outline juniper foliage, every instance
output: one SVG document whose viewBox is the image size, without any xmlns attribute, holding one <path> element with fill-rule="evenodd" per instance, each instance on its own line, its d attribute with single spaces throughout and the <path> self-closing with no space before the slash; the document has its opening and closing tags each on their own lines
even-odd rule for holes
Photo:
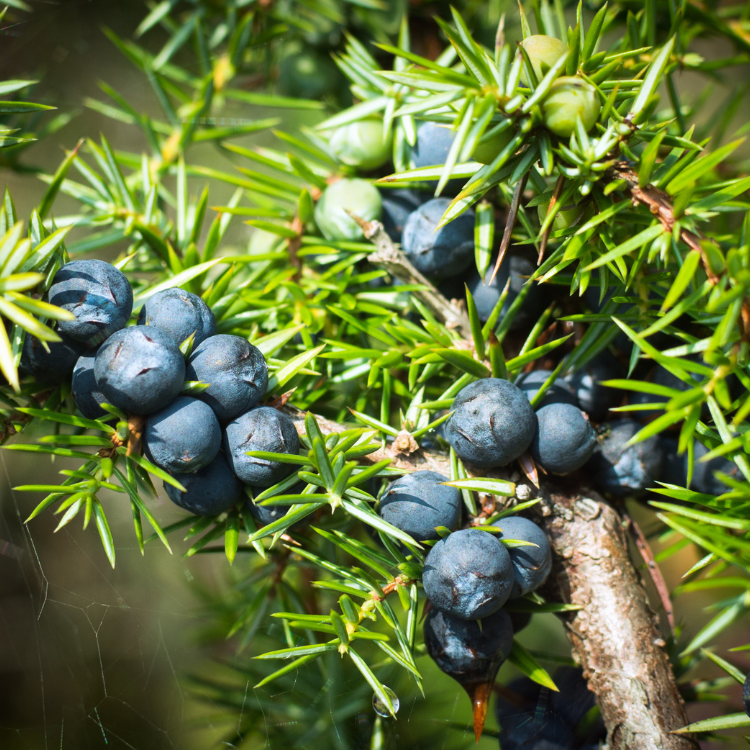
<svg viewBox="0 0 750 750">
<path fill-rule="evenodd" d="M 162 107 L 159 117 L 139 113 L 108 83 L 87 106 L 143 132 L 142 153 L 117 152 L 104 137 L 79 143 L 56 169 L 40 175 L 46 188 L 29 222 L 20 221 L 7 191 L 0 214 L 0 367 L 7 381 L 1 397 L 6 450 L 79 459 L 77 471 L 63 470 L 60 485 L 16 488 L 45 495 L 27 519 L 54 509 L 62 528 L 78 517 L 86 528 L 92 519 L 113 567 L 117 549 L 99 493 L 107 489 L 127 496 L 140 549 L 157 540 L 169 549 L 190 541 L 185 556 L 222 552 L 237 569 L 231 601 L 213 602 L 228 635 L 255 658 L 225 680 L 195 678 L 195 691 L 227 708 L 241 709 L 237 691 L 249 678 L 258 689 L 278 681 L 286 701 L 244 705 L 225 737 L 230 744 L 253 738 L 264 710 L 276 716 L 272 737 L 289 745 L 349 747 L 356 733 L 354 718 L 375 697 L 395 717 L 389 684 L 430 697 L 421 675 L 421 570 L 427 548 L 378 517 L 377 496 L 385 481 L 404 473 L 378 457 L 391 445 L 442 447 L 437 431 L 461 388 L 482 376 L 515 379 L 536 362 L 553 370 L 531 404 L 538 403 L 555 380 L 578 369 L 616 343 L 629 372 L 608 385 L 644 396 L 614 410 L 633 415 L 655 409 L 632 442 L 669 431 L 687 459 L 686 487 L 661 483 L 648 496 L 654 515 L 650 535 L 668 545 L 660 560 L 694 544 L 705 555 L 671 596 L 710 592 L 714 617 L 689 643 L 677 631 L 668 644 L 674 670 L 688 700 L 716 700 L 742 673 L 711 648 L 750 612 L 749 500 L 750 330 L 750 179 L 739 153 L 745 126 L 724 143 L 744 90 L 734 89 L 719 118 L 704 117 L 705 96 L 684 97 L 677 72 L 697 72 L 709 89 L 750 58 L 741 5 L 718 12 L 691 4 L 617 1 L 597 8 L 543 0 L 507 12 L 518 20 L 512 30 L 495 8 L 442 8 L 433 34 L 416 38 L 399 2 L 376 0 L 261 3 L 164 0 L 151 8 L 132 40 L 106 32 L 125 58 L 140 69 Z M 179 286 L 201 296 L 216 314 L 219 332 L 245 336 L 269 361 L 268 401 L 305 412 L 300 456 L 262 455 L 295 464 L 293 475 L 249 500 L 287 511 L 261 528 L 244 504 L 216 517 L 190 517 L 163 527 L 151 509 L 157 483 L 180 484 L 141 454 L 139 434 L 130 416 L 110 408 L 115 420 L 88 420 L 77 414 L 68 384 L 53 388 L 17 375 L 25 335 L 55 341 L 54 323 L 66 314 L 41 300 L 56 270 L 69 259 L 92 255 L 125 242 L 116 265 L 130 277 L 137 307 L 159 290 Z M 363 177 L 386 189 L 462 182 L 441 221 L 475 210 L 476 267 L 480 274 L 501 263 L 511 243 L 538 256 L 538 268 L 507 311 L 507 286 L 488 321 L 481 322 L 468 289 L 450 303 L 419 280 L 392 286 L 370 240 L 327 241 L 315 227 L 313 207 L 328 184 L 347 175 Z M 273 92 L 280 62 L 295 50 L 311 49 L 321 38 L 349 86 L 352 105 L 342 109 L 343 93 L 312 101 Z M 332 154 L 326 137 L 334 127 L 376 116 L 393 132 L 393 172 L 359 175 Z M 4 166 L 24 169 L 23 149 L 28 140 L 55 132 L 63 120 L 40 118 L 47 106 L 26 101 L 29 81 L 0 83 Z M 533 507 L 537 499 L 519 502 L 511 479 L 472 476 L 451 451 L 451 484 L 461 490 L 467 514 L 490 533 L 506 514 Z M 594 127 L 561 139 L 543 127 L 541 105 L 560 74 L 577 75 L 595 89 L 601 107 Z M 418 123 L 427 120 L 450 127 L 456 135 L 445 165 L 416 169 L 409 160 Z M 689 490 L 699 441 L 706 449 L 699 461 L 725 456 L 738 468 L 719 497 Z M 539 80 L 518 41 L 534 28 L 567 43 L 568 52 Z M 278 130 L 284 115 L 225 125 L 223 111 L 235 104 L 320 114 L 316 126 Z M 536 285 L 552 290 L 550 304 L 522 337 L 512 323 Z M 516 643 L 509 659 L 533 681 L 555 688 L 543 658 Z M 717 712 L 689 729 L 711 735 L 750 724 L 746 715 Z M 236 169 L 228 173 L 197 163 L 194 146 L 208 143 L 233 160 Z M 706 60 L 692 50 L 695 39 L 717 36 L 735 51 L 725 59 Z M 231 221 L 255 228 L 254 241 L 240 253 L 224 244 Z M 505 132 L 511 137 L 489 164 L 471 161 L 477 146 Z M 563 612 L 567 605 L 534 595 L 515 604 L 523 612 Z M 309 697 L 334 683 L 356 686 L 336 693 L 323 720 Z M 708 659 L 728 676 L 694 683 L 687 680 Z M 580 206 L 581 221 L 558 229 L 554 218 L 569 206 Z M 367 731 L 371 748 L 385 747 L 384 723 L 379 716 Z M 159 26 L 169 37 L 156 53 L 141 43 Z M 56 217 L 54 207 L 60 194 L 76 200 L 76 213 Z M 219 183 L 235 190 L 226 205 L 214 206 L 209 197 Z M 247 137 L 273 129 L 275 147 L 253 147 Z M 675 378 L 669 387 L 650 380 L 651 366 L 659 365 Z M 35 439 L 42 421 L 55 425 L 52 433 Z M 188 382 L 186 394 L 206 386 Z M 65 242 L 74 226 L 80 238 Z"/>
</svg>

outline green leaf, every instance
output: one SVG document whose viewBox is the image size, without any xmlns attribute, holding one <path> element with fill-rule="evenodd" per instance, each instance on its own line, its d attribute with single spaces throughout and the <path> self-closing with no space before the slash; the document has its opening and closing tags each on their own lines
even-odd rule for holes
<svg viewBox="0 0 750 750">
<path fill-rule="evenodd" d="M 642 85 L 637 97 L 630 109 L 630 117 L 634 118 L 643 111 L 652 96 L 663 79 L 665 70 L 669 62 L 675 42 L 675 37 L 672 37 L 661 49 L 650 64 Z"/>
<path fill-rule="evenodd" d="M 103 508 L 98 500 L 94 498 L 93 505 L 93 510 L 98 531 L 107 557 L 113 569 L 115 566 L 115 550 L 114 541 Z"/>
<path fill-rule="evenodd" d="M 469 478 L 467 479 L 460 479 L 442 483 L 456 488 L 486 493 L 495 495 L 512 497 L 515 493 L 516 489 L 516 485 L 512 482 L 500 479 L 478 478 Z"/>
<path fill-rule="evenodd" d="M 348 653 L 355 665 L 370 685 L 373 691 L 383 704 L 388 707 L 390 713 L 395 719 L 396 715 L 394 707 L 390 698 L 383 685 L 377 678 L 364 660 L 354 649 L 350 648 Z"/>
<path fill-rule="evenodd" d="M 134 307 L 139 305 L 155 294 L 164 290 L 184 286 L 197 277 L 205 273 L 218 263 L 223 262 L 221 258 L 217 258 L 197 265 L 187 269 L 179 273 L 159 284 L 146 288 L 141 292 L 135 296 Z"/>
<path fill-rule="evenodd" d="M 713 732 L 739 727 L 750 726 L 750 716 L 743 712 L 699 721 L 674 731 L 678 733 Z"/>
<path fill-rule="evenodd" d="M 478 378 L 485 378 L 490 376 L 490 371 L 486 366 L 464 351 L 455 349 L 438 349 L 434 352 L 443 359 L 461 370 Z"/>
<path fill-rule="evenodd" d="M 311 362 L 325 348 L 324 344 L 307 352 L 303 352 L 290 360 L 270 377 L 267 388 L 267 393 L 271 393 L 279 389 L 285 385 Z"/>
<path fill-rule="evenodd" d="M 513 664 L 524 674 L 537 683 L 556 692 L 560 692 L 550 676 L 547 672 L 525 648 L 514 638 L 510 654 L 508 656 L 508 660 Z"/>
</svg>

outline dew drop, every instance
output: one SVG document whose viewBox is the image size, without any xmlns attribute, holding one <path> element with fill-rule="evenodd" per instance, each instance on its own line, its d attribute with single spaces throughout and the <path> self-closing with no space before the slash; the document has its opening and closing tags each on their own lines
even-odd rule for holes
<svg viewBox="0 0 750 750">
<path fill-rule="evenodd" d="M 386 703 L 375 693 L 372 700 L 374 709 L 377 714 L 383 717 L 390 717 L 391 715 L 390 711 Z M 390 700 L 393 707 L 394 713 L 398 712 L 400 705 L 399 699 L 395 692 L 388 687 L 384 685 L 384 691 Z"/>
</svg>

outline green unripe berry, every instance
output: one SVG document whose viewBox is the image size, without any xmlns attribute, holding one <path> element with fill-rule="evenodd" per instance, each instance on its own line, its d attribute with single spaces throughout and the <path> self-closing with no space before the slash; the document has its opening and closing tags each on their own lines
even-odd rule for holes
<svg viewBox="0 0 750 750">
<path fill-rule="evenodd" d="M 553 221 L 553 230 L 558 231 L 567 229 L 574 226 L 581 226 L 593 217 L 593 207 L 590 205 L 583 207 L 577 205 L 558 211 Z M 543 223 L 549 207 L 549 203 L 538 205 L 538 216 L 541 224 Z"/>
<path fill-rule="evenodd" d="M 315 220 L 318 227 L 328 240 L 358 240 L 364 237 L 363 230 L 347 212 L 347 209 L 360 218 L 367 221 L 380 220 L 382 213 L 382 200 L 379 192 L 374 186 L 362 179 L 342 179 L 326 187 L 315 208 Z"/>
<path fill-rule="evenodd" d="M 569 137 L 574 131 L 579 117 L 585 130 L 589 131 L 598 118 L 600 110 L 599 99 L 595 88 L 585 81 L 576 77 L 561 77 L 554 82 L 550 91 L 542 103 L 542 111 L 544 124 L 547 129 L 561 137 Z"/>
<path fill-rule="evenodd" d="M 390 129 L 385 130 L 383 120 L 373 119 L 367 119 L 344 125 L 336 129 L 331 136 L 329 141 L 333 154 L 344 164 L 366 170 L 376 169 L 390 160 L 392 146 L 392 134 Z"/>
<path fill-rule="evenodd" d="M 512 129 L 510 128 L 496 134 L 483 136 L 478 142 L 471 156 L 472 159 L 483 164 L 490 164 L 506 147 L 511 141 L 513 136 Z"/>
<path fill-rule="evenodd" d="M 521 44 L 528 55 L 538 83 L 540 82 L 549 69 L 568 51 L 567 45 L 559 39 L 544 35 L 533 35 L 523 40 Z M 521 76 L 521 82 L 528 86 L 529 82 L 524 70 Z"/>
</svg>

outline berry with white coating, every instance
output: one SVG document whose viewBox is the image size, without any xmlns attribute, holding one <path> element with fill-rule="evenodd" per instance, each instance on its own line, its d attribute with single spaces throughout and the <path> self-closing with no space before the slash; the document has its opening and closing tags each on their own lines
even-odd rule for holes
<svg viewBox="0 0 750 750">
<path fill-rule="evenodd" d="M 503 529 L 499 539 L 527 542 L 532 544 L 521 546 L 507 546 L 514 571 L 514 582 L 510 598 L 517 598 L 523 596 L 536 589 L 543 584 L 549 574 L 552 564 L 552 555 L 549 541 L 543 530 L 531 520 L 520 516 L 511 516 L 499 520 L 496 525 Z"/>
<path fill-rule="evenodd" d="M 423 204 L 409 216 L 404 227 L 402 238 L 402 248 L 408 259 L 420 272 L 429 277 L 439 279 L 451 277 L 467 269 L 474 257 L 474 213 L 470 210 L 465 212 L 441 228 L 437 228 L 451 201 L 446 198 L 435 198 Z"/>
<path fill-rule="evenodd" d="M 584 465 L 590 458 L 596 447 L 596 436 L 588 418 L 580 409 L 569 404 L 555 403 L 543 407 L 537 411 L 537 430 L 531 445 L 531 454 L 537 464 L 550 473 L 562 475 L 572 472 Z"/>
<path fill-rule="evenodd" d="M 418 471 L 404 476 L 391 483 L 381 498 L 378 509 L 379 514 L 384 520 L 405 532 L 418 541 L 440 539 L 436 528 L 441 526 L 454 530 L 460 521 L 462 500 L 460 491 L 443 483 L 450 479 L 434 471 Z"/>
<path fill-rule="evenodd" d="M 89 419 L 98 419 L 110 414 L 99 405 L 106 402 L 106 399 L 97 384 L 94 371 L 96 351 L 84 354 L 78 359 L 73 370 L 72 381 L 72 394 L 78 408 L 83 416 Z"/>
<path fill-rule="evenodd" d="M 536 429 L 536 416 L 523 392 L 514 385 L 503 379 L 485 378 L 470 384 L 461 390 L 454 401 L 452 408 L 454 412 L 446 423 L 445 437 L 460 459 L 480 468 L 492 468 L 506 465 L 519 457 L 529 448 Z"/>
<path fill-rule="evenodd" d="M 149 415 L 144 434 L 144 446 L 146 454 L 152 462 L 170 472 L 185 473 L 192 473 L 205 467 L 215 459 L 221 446 L 221 430 L 218 420 L 209 406 L 195 398 L 180 396 L 165 408 L 156 413 Z"/>
<path fill-rule="evenodd" d="M 182 353 L 169 335 L 155 328 L 136 326 L 116 332 L 101 346 L 96 356 L 94 370 L 97 385 L 109 403 L 130 414 L 145 415 L 154 413 L 165 407 L 176 398 L 182 388 L 185 378 L 185 362 Z"/>
<path fill-rule="evenodd" d="M 642 429 L 642 425 L 632 420 L 621 420 L 604 425 L 605 432 L 598 444 L 588 464 L 595 486 L 617 497 L 624 497 L 637 494 L 649 487 L 653 487 L 661 472 L 663 454 L 661 444 L 656 435 L 626 448 L 627 442 Z"/>
<path fill-rule="evenodd" d="M 300 444 L 296 429 L 291 419 L 272 407 L 256 407 L 234 419 L 225 427 L 224 442 L 224 451 L 236 475 L 246 484 L 257 487 L 267 487 L 276 484 L 295 470 L 295 465 L 267 459 L 251 457 L 246 453 L 257 451 L 298 455 Z"/>
<path fill-rule="evenodd" d="M 194 335 L 193 346 L 196 346 L 209 337 L 215 335 L 217 329 L 215 317 L 209 307 L 201 297 L 180 288 L 170 288 L 154 294 L 144 304 L 139 313 L 137 324 L 158 328 L 171 336 L 179 347 L 189 336 Z"/>
<path fill-rule="evenodd" d="M 60 331 L 68 336 L 89 346 L 97 346 L 115 332 L 125 327 L 131 315 L 133 304 L 133 291 L 125 275 L 113 265 L 100 260 L 78 260 L 66 264 L 55 275 L 49 291 L 49 302 L 70 312 L 75 316 L 74 320 L 61 321 L 58 325 Z"/>
<path fill-rule="evenodd" d="M 258 404 L 265 394 L 268 382 L 268 370 L 265 358 L 260 350 L 242 337 L 224 334 L 219 334 L 206 339 L 193 350 L 190 356 L 186 370 L 186 378 L 191 381 L 199 381 L 210 384 L 207 389 L 199 393 L 196 397 L 208 404 L 222 422 L 229 421 L 246 412 Z"/>
<path fill-rule="evenodd" d="M 509 598 L 514 582 L 514 570 L 508 550 L 498 539 L 488 532 L 477 529 L 467 529 L 455 532 L 437 542 L 430 551 L 425 561 L 423 572 L 423 586 L 428 597 L 436 609 L 461 619 L 472 620 L 484 618 L 498 611 Z"/>
<path fill-rule="evenodd" d="M 193 514 L 210 516 L 219 514 L 227 511 L 244 498 L 244 486 L 232 471 L 223 453 L 219 452 L 208 465 L 194 473 L 173 473 L 172 475 L 185 489 L 185 493 L 165 481 L 164 488 L 169 498 L 177 505 Z"/>
</svg>

